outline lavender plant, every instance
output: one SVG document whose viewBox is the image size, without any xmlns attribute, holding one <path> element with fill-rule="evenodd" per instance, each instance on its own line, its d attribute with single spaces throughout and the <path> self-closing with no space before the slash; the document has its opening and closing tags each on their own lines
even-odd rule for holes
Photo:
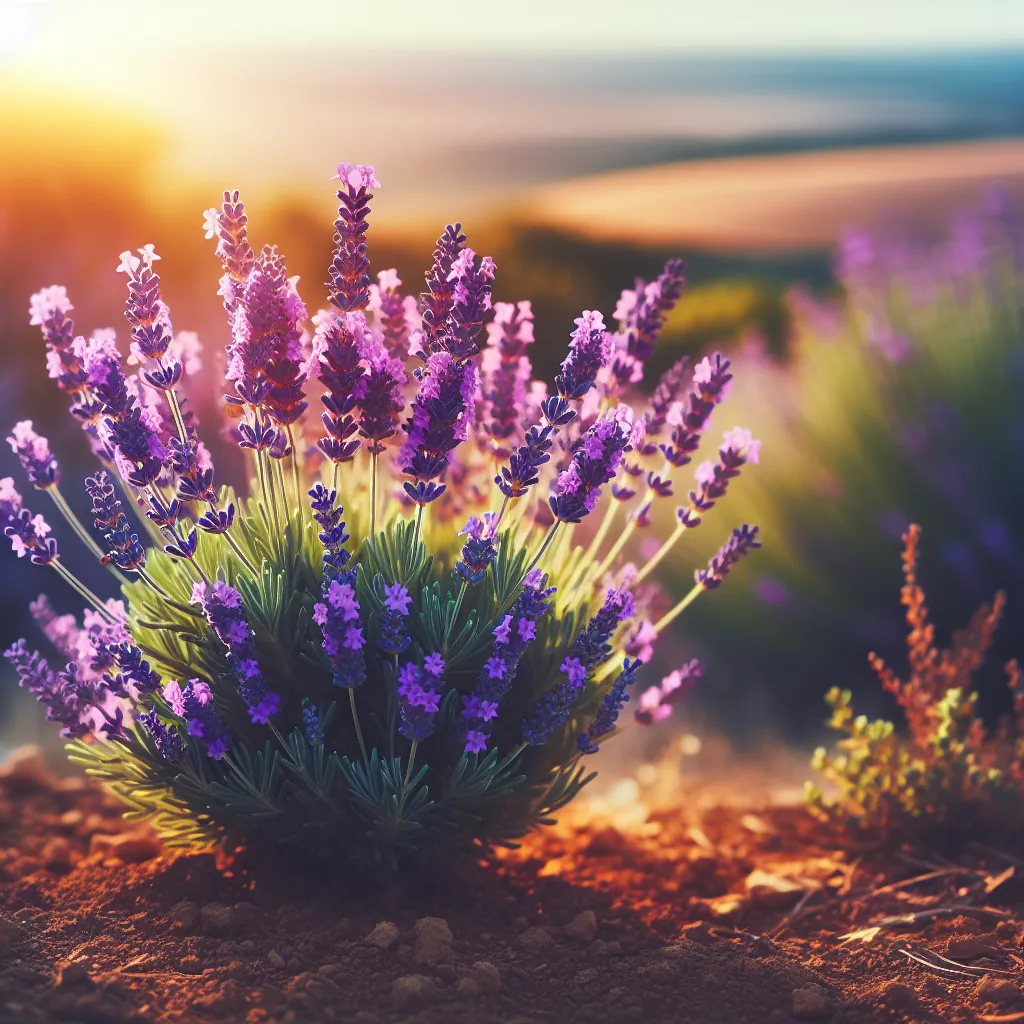
<svg viewBox="0 0 1024 1024">
<path fill-rule="evenodd" d="M 45 492 L 114 577 L 121 597 L 104 599 L 67 570 L 45 518 L 29 507 L 9 477 L 0 482 L 0 519 L 17 555 L 54 570 L 87 602 L 83 620 L 57 615 L 44 597 L 32 609 L 67 666 L 56 672 L 22 640 L 6 654 L 68 740 L 69 755 L 175 844 L 292 842 L 395 862 L 403 851 L 510 842 L 569 802 L 592 776 L 582 763 L 613 733 L 654 642 L 702 591 L 716 587 L 757 541 L 757 527 L 738 528 L 674 606 L 623 555 L 623 538 L 670 494 L 732 376 L 722 356 L 672 371 L 645 411 L 628 403 L 684 278 L 681 263 L 623 293 L 613 331 L 595 310 L 579 316 L 552 392 L 531 376 L 531 305 L 492 302 L 493 261 L 476 256 L 457 223 L 441 234 L 420 296 L 403 295 L 394 270 L 371 277 L 366 242 L 374 169 L 342 163 L 327 307 L 310 317 L 280 252 L 250 243 L 246 210 L 236 191 L 205 216 L 223 271 L 219 286 L 231 333 L 226 352 L 226 428 L 248 460 L 247 493 L 219 483 L 184 388 L 200 361 L 196 338 L 173 330 L 152 245 L 121 256 L 131 348 L 127 369 L 110 330 L 77 335 L 69 296 L 57 285 L 32 296 L 31 321 L 42 329 L 48 370 L 88 436 L 101 468 L 86 480 L 95 534 L 78 522 L 61 493 L 59 464 L 29 423 L 18 423 L 10 440 L 34 488 Z M 726 433 L 718 460 L 703 465 L 659 558 L 701 521 L 745 463 L 757 460 L 757 442 L 739 428 Z M 700 667 L 692 663 L 644 695 L 637 719 L 657 722 Z M 621 516 L 629 521 L 614 544 L 606 539 Z"/>
</svg>

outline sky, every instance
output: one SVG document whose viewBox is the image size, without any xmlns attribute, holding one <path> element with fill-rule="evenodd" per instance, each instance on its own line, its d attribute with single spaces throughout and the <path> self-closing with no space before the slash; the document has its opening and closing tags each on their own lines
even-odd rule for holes
<svg viewBox="0 0 1024 1024">
<path fill-rule="evenodd" d="M 758 52 L 1011 46 L 1024 43 L 1024 5 L 1018 0 L 771 0 L 553 0 L 381 0 L 359 5 L 335 0 L 291 0 L 287 4 L 258 0 L 179 0 L 147 3 L 124 0 L 0 0 L 0 59 L 19 58 L 72 72 L 96 61 L 96 55 L 140 47 L 195 47 L 228 56 L 229 47 L 237 50 L 272 45 L 324 49 L 348 48 L 355 38 L 361 47 L 380 49 L 480 49 L 519 52 L 560 52 L 571 54 L 752 51 Z"/>
</svg>

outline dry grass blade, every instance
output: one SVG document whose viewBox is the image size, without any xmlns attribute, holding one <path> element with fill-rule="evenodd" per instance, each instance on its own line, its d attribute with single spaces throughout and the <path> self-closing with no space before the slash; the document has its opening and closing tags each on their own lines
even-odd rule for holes
<svg viewBox="0 0 1024 1024">
<path fill-rule="evenodd" d="M 974 976 L 979 976 L 990 974 L 1012 975 L 1018 972 L 966 964 L 946 957 L 933 950 L 914 947 L 912 952 L 931 961 L 933 965 L 940 969 L 942 965 L 950 968 L 970 973 Z"/>
<path fill-rule="evenodd" d="M 936 963 L 919 951 L 906 948 L 900 948 L 898 953 L 937 973 L 973 978 L 981 977 L 984 972 L 976 973 L 972 969 L 965 970 L 957 969 Z"/>
</svg>

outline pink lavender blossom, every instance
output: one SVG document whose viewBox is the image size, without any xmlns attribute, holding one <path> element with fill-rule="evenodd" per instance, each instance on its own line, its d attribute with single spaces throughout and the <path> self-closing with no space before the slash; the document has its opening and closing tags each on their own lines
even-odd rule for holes
<svg viewBox="0 0 1024 1024">
<path fill-rule="evenodd" d="M 17 422 L 7 440 L 17 456 L 30 482 L 38 489 L 46 489 L 57 485 L 60 481 L 59 464 L 50 449 L 47 439 L 34 431 L 31 419 Z"/>
<path fill-rule="evenodd" d="M 235 312 L 247 278 L 255 262 L 255 253 L 247 237 L 247 216 L 238 191 L 224 191 L 221 208 L 212 208 L 206 211 L 204 225 L 206 239 L 217 237 L 216 255 L 220 258 L 225 272 L 220 281 L 219 293 L 223 299 L 225 308 L 230 315 Z"/>
<path fill-rule="evenodd" d="M 745 524 L 733 530 L 728 540 L 710 560 L 706 569 L 698 570 L 695 574 L 695 581 L 706 589 L 714 589 L 721 585 L 725 577 L 744 555 L 761 546 L 758 539 L 759 527 Z"/>
<path fill-rule="evenodd" d="M 369 299 L 370 279 L 368 275 L 369 261 L 366 255 L 367 215 L 369 211 L 369 200 L 373 198 L 368 189 L 380 187 L 372 166 L 341 163 L 336 170 L 341 186 L 336 194 L 339 201 L 338 217 L 335 223 L 335 250 L 329 270 L 329 301 L 344 313 L 365 309 Z"/>
<path fill-rule="evenodd" d="M 674 703 L 689 691 L 703 673 L 702 664 L 696 659 L 692 659 L 681 667 L 664 677 L 660 684 L 649 687 L 641 694 L 634 717 L 639 723 L 647 725 L 657 723 L 670 717 Z"/>
<path fill-rule="evenodd" d="M 699 465 L 696 472 L 697 489 L 689 493 L 689 504 L 678 509 L 677 516 L 681 524 L 688 529 L 699 525 L 705 515 L 725 494 L 731 480 L 738 476 L 743 465 L 759 461 L 760 441 L 755 440 L 749 430 L 737 426 L 724 434 L 717 461 L 706 460 Z"/>
</svg>

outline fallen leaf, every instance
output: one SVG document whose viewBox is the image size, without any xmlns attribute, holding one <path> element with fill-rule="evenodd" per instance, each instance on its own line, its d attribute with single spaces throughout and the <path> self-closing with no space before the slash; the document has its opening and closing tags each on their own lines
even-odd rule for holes
<svg viewBox="0 0 1024 1024">
<path fill-rule="evenodd" d="M 747 813 L 741 817 L 740 824 L 748 830 L 755 834 L 762 835 L 766 835 L 773 834 L 775 830 L 772 826 L 761 818 L 751 813 Z"/>
<path fill-rule="evenodd" d="M 881 931 L 880 927 L 874 926 L 861 929 L 839 936 L 839 945 L 844 945 L 848 943 L 860 941 L 865 944 L 872 942 Z"/>
<path fill-rule="evenodd" d="M 990 1015 L 981 1015 L 976 1018 L 980 1021 L 987 1022 L 990 1024 L 1011 1024 L 1011 1022 L 1017 1022 L 1024 1021 L 1024 1012 L 1015 1012 L 1017 1013 Z"/>
<path fill-rule="evenodd" d="M 756 869 L 745 878 L 745 886 L 749 893 L 757 889 L 765 889 L 780 893 L 790 893 L 804 890 L 809 887 L 791 878 L 758 869 Z"/>
</svg>

